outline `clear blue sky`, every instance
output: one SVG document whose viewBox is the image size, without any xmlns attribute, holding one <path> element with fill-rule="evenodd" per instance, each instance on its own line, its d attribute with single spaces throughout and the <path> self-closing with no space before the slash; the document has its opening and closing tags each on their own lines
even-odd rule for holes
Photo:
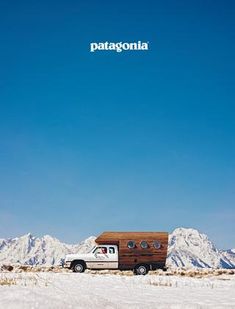
<svg viewBox="0 0 235 309">
<path fill-rule="evenodd" d="M 74 1 L 23 1 L 0 1 L 0 229 L 0 237 L 11 237 L 30 232 L 36 235 L 51 234 L 66 242 L 77 242 L 90 235 L 96 235 L 105 230 L 162 230 L 171 231 L 178 226 L 193 227 L 207 234 L 220 248 L 235 247 L 235 94 L 234 90 L 235 74 L 235 1 Z M 113 52 L 89 53 L 89 43 L 99 41 L 138 41 L 150 41 L 150 52 L 117 53 Z"/>
</svg>

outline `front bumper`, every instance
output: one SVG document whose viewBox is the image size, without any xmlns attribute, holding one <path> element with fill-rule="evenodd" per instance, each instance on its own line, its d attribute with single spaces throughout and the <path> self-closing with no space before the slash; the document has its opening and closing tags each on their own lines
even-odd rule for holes
<svg viewBox="0 0 235 309">
<path fill-rule="evenodd" d="M 62 267 L 65 268 L 71 268 L 71 261 L 63 261 L 61 264 Z"/>
</svg>

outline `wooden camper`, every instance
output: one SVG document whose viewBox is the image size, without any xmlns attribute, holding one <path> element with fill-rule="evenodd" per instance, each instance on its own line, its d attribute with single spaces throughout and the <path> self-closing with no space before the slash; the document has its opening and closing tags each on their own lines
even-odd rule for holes
<svg viewBox="0 0 235 309">
<path fill-rule="evenodd" d="M 141 264 L 148 264 L 151 269 L 155 269 L 159 268 L 164 269 L 167 255 L 168 239 L 168 232 L 104 232 L 96 238 L 96 243 L 99 245 L 117 245 L 119 249 L 119 269 L 133 269 L 136 265 Z"/>
</svg>

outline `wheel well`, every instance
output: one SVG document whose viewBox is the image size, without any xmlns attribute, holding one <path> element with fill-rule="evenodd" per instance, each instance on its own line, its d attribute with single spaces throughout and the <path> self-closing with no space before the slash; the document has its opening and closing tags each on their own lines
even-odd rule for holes
<svg viewBox="0 0 235 309">
<path fill-rule="evenodd" d="M 84 260 L 73 260 L 71 264 L 71 268 L 73 268 L 75 264 L 76 265 L 78 263 L 82 264 L 86 269 L 86 264 Z"/>
<path fill-rule="evenodd" d="M 139 267 L 144 266 L 146 269 L 146 273 L 144 274 L 147 274 L 151 268 L 151 265 L 147 263 L 140 263 L 136 264 L 133 270 L 134 275 L 140 275 L 144 273 L 140 273 L 138 269 Z"/>
<path fill-rule="evenodd" d="M 140 266 L 145 266 L 149 271 L 151 266 L 149 265 L 151 264 L 145 263 L 138 263 L 140 264 L 136 264 L 134 268 L 136 269 L 137 268 Z"/>
</svg>

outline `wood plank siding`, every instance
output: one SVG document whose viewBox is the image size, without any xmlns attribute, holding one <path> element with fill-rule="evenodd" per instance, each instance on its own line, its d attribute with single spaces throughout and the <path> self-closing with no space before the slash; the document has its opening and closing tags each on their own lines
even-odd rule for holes
<svg viewBox="0 0 235 309">
<path fill-rule="evenodd" d="M 165 265 L 167 255 L 168 237 L 168 232 L 105 232 L 97 237 L 96 241 L 99 245 L 102 244 L 111 244 L 118 245 L 119 251 L 119 269 L 132 269 L 138 264 L 147 263 L 153 268 L 163 268 Z M 128 241 L 135 241 L 135 248 L 128 248 Z M 141 248 L 141 241 L 146 241 L 148 245 L 147 248 Z M 160 242 L 160 248 L 154 248 L 154 242 Z"/>
</svg>

